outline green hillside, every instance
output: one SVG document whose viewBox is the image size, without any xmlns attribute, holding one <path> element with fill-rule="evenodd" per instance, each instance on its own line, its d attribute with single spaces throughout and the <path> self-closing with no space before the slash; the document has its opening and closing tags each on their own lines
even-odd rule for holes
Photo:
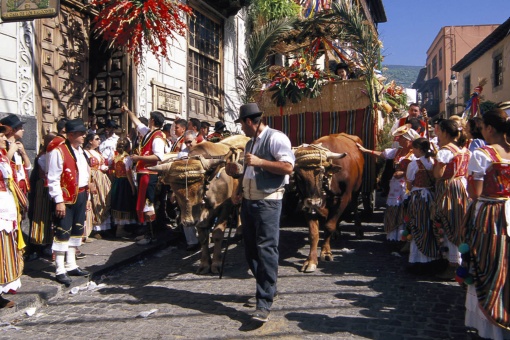
<svg viewBox="0 0 510 340">
<path fill-rule="evenodd" d="M 422 66 L 416 66 L 394 65 L 383 65 L 383 69 L 382 71 L 383 75 L 387 78 L 387 83 L 394 79 L 397 84 L 406 88 L 411 88 L 413 83 L 416 81 L 419 72 Z"/>
</svg>

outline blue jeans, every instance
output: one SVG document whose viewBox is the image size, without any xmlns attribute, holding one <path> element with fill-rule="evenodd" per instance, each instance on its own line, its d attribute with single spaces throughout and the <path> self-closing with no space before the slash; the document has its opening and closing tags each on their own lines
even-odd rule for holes
<svg viewBox="0 0 510 340">
<path fill-rule="evenodd" d="M 278 272 L 278 267 L 279 253 L 278 249 L 279 239 L 279 229 L 280 217 L 282 206 L 282 200 L 249 200 L 243 199 L 242 203 L 241 216 L 246 258 L 250 269 L 256 280 L 256 288 L 257 308 L 263 308 L 269 310 L 273 302 L 273 298 L 276 292 L 276 287 Z"/>
</svg>

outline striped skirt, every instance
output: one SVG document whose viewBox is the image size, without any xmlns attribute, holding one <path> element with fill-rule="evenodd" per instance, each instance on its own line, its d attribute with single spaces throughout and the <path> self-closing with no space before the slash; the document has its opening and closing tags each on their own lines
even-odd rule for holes
<svg viewBox="0 0 510 340">
<path fill-rule="evenodd" d="M 386 209 L 384 217 L 384 231 L 388 234 L 397 230 L 399 226 L 403 225 L 403 205 L 401 204 L 402 205 L 392 206 L 387 206 Z"/>
<path fill-rule="evenodd" d="M 510 329 L 510 281 L 508 265 L 510 255 L 509 246 L 510 239 L 507 230 L 508 222 L 504 216 L 510 209 L 510 201 L 491 201 L 481 198 L 476 204 L 472 204 L 469 210 L 470 221 L 468 225 L 468 232 L 467 236 L 471 253 L 471 271 L 474 275 L 474 282 L 479 305 L 486 316 L 495 323 L 504 328 Z"/>
<path fill-rule="evenodd" d="M 436 187 L 435 214 L 434 219 L 441 222 L 444 233 L 448 240 L 458 247 L 462 240 L 462 221 L 467 212 L 470 201 L 465 187 L 460 178 L 455 178 L 455 179 L 438 182 Z M 437 240 L 438 239 L 445 236 L 440 235 L 436 235 Z"/>
<path fill-rule="evenodd" d="M 29 242 L 32 244 L 43 245 L 51 244 L 53 240 L 52 235 L 52 214 L 54 209 L 54 205 L 50 197 L 48 188 L 44 186 L 44 180 L 41 179 L 36 182 L 36 187 L 31 189 L 35 191 L 35 195 L 33 215 L 30 224 L 30 232 L 29 236 L 30 238 Z"/>
<path fill-rule="evenodd" d="M 91 199 L 92 207 L 91 211 L 87 213 L 87 221 L 85 227 L 85 236 L 89 236 L 94 226 L 94 230 L 106 230 L 110 229 L 110 201 L 111 182 L 107 175 L 99 170 L 92 169 L 92 181 L 95 185 L 97 189 L 97 194 L 91 194 Z"/>
<path fill-rule="evenodd" d="M 19 250 L 17 246 L 17 235 L 18 231 L 16 230 L 9 232 L 2 230 L 0 233 L 0 264 L 1 268 L 0 273 L 0 291 L 4 293 L 10 289 L 15 290 L 20 287 L 18 283 L 17 287 L 11 285 L 9 288 L 8 284 L 14 282 L 20 278 L 22 274 L 24 265 L 23 258 L 23 254 L 22 250 Z"/>
<path fill-rule="evenodd" d="M 430 211 L 430 202 L 432 202 L 432 196 L 427 192 L 426 197 L 422 197 L 422 190 L 416 190 L 411 192 L 407 209 L 405 213 L 409 218 L 409 225 L 413 239 L 415 242 L 418 249 L 422 254 L 430 258 L 438 258 L 439 254 L 438 245 L 434 234 Z"/>
</svg>

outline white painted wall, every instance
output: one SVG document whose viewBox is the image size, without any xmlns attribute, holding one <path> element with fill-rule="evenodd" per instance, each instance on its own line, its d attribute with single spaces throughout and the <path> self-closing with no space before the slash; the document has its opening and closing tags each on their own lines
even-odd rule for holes
<svg viewBox="0 0 510 340">
<path fill-rule="evenodd" d="M 0 50 L 0 115 L 4 115 L 18 112 L 18 90 L 17 45 L 18 23 L 0 23 L 0 39 L 2 47 Z"/>
</svg>

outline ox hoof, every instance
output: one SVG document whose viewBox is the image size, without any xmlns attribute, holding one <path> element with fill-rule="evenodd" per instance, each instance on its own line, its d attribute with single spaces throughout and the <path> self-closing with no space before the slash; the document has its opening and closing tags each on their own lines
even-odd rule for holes
<svg viewBox="0 0 510 340">
<path fill-rule="evenodd" d="M 309 263 L 305 263 L 301 269 L 301 272 L 307 273 L 311 273 L 316 271 L 315 270 L 317 269 L 317 264 Z"/>
<path fill-rule="evenodd" d="M 221 263 L 215 264 L 214 262 L 211 267 L 211 272 L 214 274 L 219 274 L 221 270 Z"/>
<path fill-rule="evenodd" d="M 321 261 L 333 261 L 333 257 L 332 253 L 324 253 L 323 255 L 322 253 L 320 257 Z"/>
<path fill-rule="evenodd" d="M 200 266 L 197 271 L 196 274 L 201 275 L 209 274 L 210 270 L 210 266 Z"/>
</svg>

